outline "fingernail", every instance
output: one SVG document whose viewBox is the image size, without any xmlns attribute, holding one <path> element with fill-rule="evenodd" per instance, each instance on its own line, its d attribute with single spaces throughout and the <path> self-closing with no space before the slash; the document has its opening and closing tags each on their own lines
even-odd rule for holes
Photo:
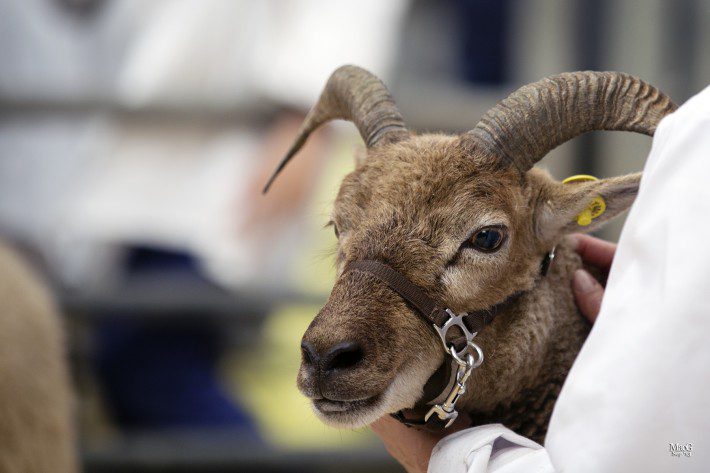
<svg viewBox="0 0 710 473">
<path fill-rule="evenodd" d="M 574 289 L 579 292 L 585 293 L 593 291 L 596 287 L 597 283 L 590 273 L 583 269 L 579 269 L 575 271 L 573 281 Z"/>
</svg>

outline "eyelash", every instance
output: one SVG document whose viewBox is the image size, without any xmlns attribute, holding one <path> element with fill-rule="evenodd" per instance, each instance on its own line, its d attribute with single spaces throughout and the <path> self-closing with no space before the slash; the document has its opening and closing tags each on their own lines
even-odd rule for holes
<svg viewBox="0 0 710 473">
<path fill-rule="evenodd" d="M 337 225 L 334 221 L 330 220 L 324 227 L 324 228 L 331 227 L 333 227 L 333 230 L 337 239 L 339 239 L 340 235 L 340 233 Z"/>
</svg>

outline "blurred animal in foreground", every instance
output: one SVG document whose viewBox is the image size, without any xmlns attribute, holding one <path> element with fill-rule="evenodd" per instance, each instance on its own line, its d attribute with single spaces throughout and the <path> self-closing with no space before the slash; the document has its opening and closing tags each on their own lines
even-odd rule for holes
<svg viewBox="0 0 710 473">
<path fill-rule="evenodd" d="M 12 250 L 0 243 L 0 472 L 67 473 L 77 471 L 75 451 L 76 441 L 72 420 L 72 400 L 63 335 L 58 314 L 49 294 L 29 269 Z"/>
<path fill-rule="evenodd" d="M 300 134 L 265 189 L 316 128 L 330 119 L 354 121 L 368 149 L 342 183 L 330 219 L 338 240 L 337 279 L 328 300 L 304 334 L 298 385 L 323 421 L 339 427 L 358 427 L 392 413 L 405 423 L 441 429 L 461 410 L 467 412 L 475 424 L 500 422 L 523 435 L 542 443 L 558 392 L 590 328 L 574 304 L 570 281 L 581 260 L 562 238 L 566 233 L 595 230 L 631 205 L 638 191 L 640 174 L 574 183 L 558 183 L 545 171 L 532 167 L 551 150 L 573 137 L 592 130 L 626 130 L 652 135 L 661 119 L 676 108 L 665 94 L 637 78 L 619 72 L 578 72 L 561 74 L 524 86 L 492 108 L 471 131 L 457 136 L 435 133 L 416 134 L 408 130 L 386 87 L 373 74 L 354 66 L 342 66 L 331 75 L 320 98 L 303 123 Z"/>
</svg>

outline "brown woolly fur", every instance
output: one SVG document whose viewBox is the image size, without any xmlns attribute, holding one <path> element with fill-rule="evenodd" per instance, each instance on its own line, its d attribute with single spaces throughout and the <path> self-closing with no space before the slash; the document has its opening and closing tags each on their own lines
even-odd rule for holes
<svg viewBox="0 0 710 473">
<path fill-rule="evenodd" d="M 432 327 L 399 295 L 369 273 L 343 270 L 349 262 L 372 259 L 388 265 L 422 288 L 432 299 L 458 313 L 485 310 L 523 291 L 475 339 L 485 352 L 485 361 L 473 374 L 458 407 L 469 412 L 475 423 L 500 422 L 537 441 L 543 441 L 557 394 L 590 328 L 573 303 L 570 281 L 581 260 L 563 243 L 565 233 L 595 230 L 630 206 L 638 190 L 640 174 L 564 185 L 532 165 L 551 149 L 578 134 L 597 129 L 634 131 L 652 135 L 660 119 L 676 107 L 663 93 L 633 76 L 612 72 L 583 72 L 560 74 L 523 87 L 488 112 L 475 129 L 458 137 L 439 134 L 417 135 L 407 131 L 384 85 L 368 72 L 354 66 L 343 66 L 335 72 L 279 169 L 296 153 L 312 129 L 329 117 L 347 118 L 356 124 L 368 146 L 366 155 L 343 181 L 333 209 L 332 222 L 339 237 L 337 260 L 339 275 L 329 299 L 303 336 L 303 359 L 297 382 L 302 392 L 312 400 L 316 412 L 326 423 L 350 427 L 364 425 L 386 414 L 412 407 L 421 400 L 424 385 L 444 361 L 444 350 Z M 603 197 L 607 210 L 583 228 L 575 218 L 597 197 Z M 476 247 L 475 236 L 484 228 L 493 228 L 502 235 L 495 249 Z M 558 253 L 546 278 L 541 275 L 540 263 L 555 245 Z"/>
<path fill-rule="evenodd" d="M 576 310 L 569 286 L 573 270 L 581 266 L 578 258 L 559 241 L 565 230 L 578 230 L 568 224 L 593 195 L 605 195 L 609 209 L 604 216 L 608 219 L 626 207 L 615 203 L 620 196 L 628 206 L 638 184 L 638 174 L 600 182 L 593 186 L 561 185 L 536 168 L 522 179 L 514 169 L 495 170 L 463 153 L 456 137 L 427 134 L 371 151 L 365 162 L 344 179 L 331 217 L 339 232 L 338 266 L 342 269 L 350 260 L 373 259 L 386 262 L 456 312 L 485 309 L 521 290 L 530 291 L 476 338 L 486 354 L 486 362 L 472 375 L 469 392 L 460 405 L 482 421 L 501 422 L 540 441 L 562 382 L 590 327 Z M 343 401 L 370 400 L 365 409 L 318 413 L 325 421 L 341 425 L 360 425 L 387 413 L 415 405 L 425 382 L 443 361 L 443 351 L 433 330 L 399 296 L 367 273 L 350 272 L 340 275 L 329 300 L 303 337 L 320 352 L 345 341 L 355 340 L 364 347 L 364 360 L 356 367 L 323 381 L 302 369 L 298 384 L 308 397 Z M 489 225 L 505 225 L 509 237 L 497 253 L 487 254 L 460 247 L 475 230 Z M 539 266 L 543 256 L 557 243 L 558 255 L 547 277 L 540 280 Z M 406 382 L 396 380 L 401 373 L 407 373 Z"/>
<path fill-rule="evenodd" d="M 11 250 L 0 244 L 0 472 L 47 473 L 65 473 L 78 471 L 75 456 L 75 438 L 71 418 L 71 397 L 62 333 L 57 313 L 48 294 L 28 269 Z"/>
</svg>

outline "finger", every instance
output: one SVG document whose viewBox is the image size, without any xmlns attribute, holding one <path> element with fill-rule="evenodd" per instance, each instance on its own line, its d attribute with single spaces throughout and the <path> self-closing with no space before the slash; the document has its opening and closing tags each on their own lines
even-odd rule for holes
<svg viewBox="0 0 710 473">
<path fill-rule="evenodd" d="M 425 472 L 433 449 L 442 438 L 453 433 L 471 426 L 471 421 L 468 415 L 462 411 L 452 426 L 440 432 L 434 433 L 424 431 L 406 426 L 390 416 L 385 416 L 377 420 L 370 425 L 372 431 L 380 437 L 388 451 L 397 461 L 404 466 L 408 473 Z"/>
<path fill-rule="evenodd" d="M 576 303 L 580 311 L 590 322 L 594 323 L 598 315 L 604 293 L 604 288 L 590 273 L 583 269 L 579 269 L 574 273 L 572 285 Z"/>
<path fill-rule="evenodd" d="M 617 245 L 588 235 L 578 234 L 574 234 L 569 237 L 575 250 L 581 257 L 584 262 L 588 264 L 599 268 L 608 271 L 611 266 L 616 251 Z"/>
<path fill-rule="evenodd" d="M 429 433 L 407 427 L 389 416 L 385 416 L 372 423 L 370 427 L 382 440 L 390 455 L 394 458 L 405 468 L 408 473 L 422 473 L 426 472 L 431 453 L 439 438 Z"/>
</svg>

